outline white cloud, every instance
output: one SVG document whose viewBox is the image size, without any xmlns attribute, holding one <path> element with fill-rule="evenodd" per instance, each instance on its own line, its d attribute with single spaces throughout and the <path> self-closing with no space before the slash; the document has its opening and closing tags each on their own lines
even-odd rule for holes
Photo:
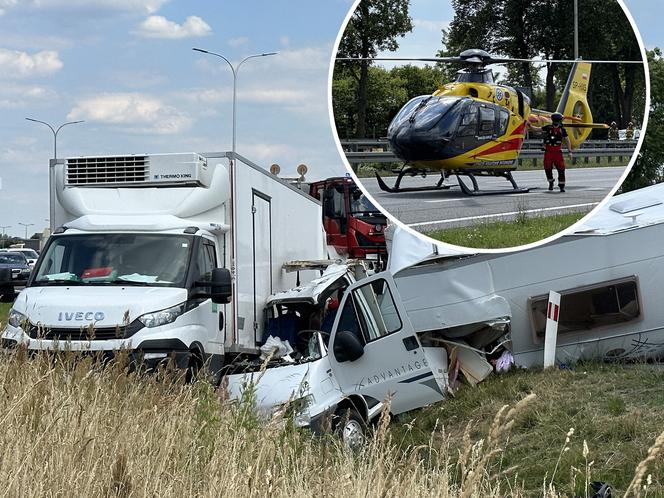
<svg viewBox="0 0 664 498">
<path fill-rule="evenodd" d="M 4 82 L 0 83 L 0 108 L 9 109 L 23 108 L 36 103 L 42 108 L 46 104 L 50 104 L 56 101 L 58 97 L 57 93 L 51 88 L 41 86 L 20 84 L 16 82 Z"/>
<path fill-rule="evenodd" d="M 285 47 L 289 45 L 290 44 L 290 40 L 288 36 L 281 36 L 279 40 L 280 44 Z"/>
<path fill-rule="evenodd" d="M 45 51 L 41 51 L 31 55 L 25 52 L 9 50 L 0 48 L 0 75 L 5 78 L 24 78 L 51 74 L 59 70 L 63 67 L 63 63 L 59 58 L 58 52 L 49 50 Z"/>
<path fill-rule="evenodd" d="M 201 18 L 196 16 L 190 16 L 186 18 L 185 22 L 181 25 L 169 20 L 162 16 L 153 15 L 149 17 L 141 23 L 136 33 L 140 36 L 148 38 L 177 39 L 208 36 L 212 31 L 211 27 Z"/>
<path fill-rule="evenodd" d="M 240 37 L 236 38 L 232 38 L 228 40 L 227 39 L 227 44 L 235 48 L 245 45 L 249 42 L 249 38 L 247 37 Z"/>
<path fill-rule="evenodd" d="M 423 29 L 423 30 L 439 32 L 444 28 L 445 28 L 449 25 L 449 21 L 437 21 L 418 19 L 413 19 L 413 25 L 417 28 Z"/>
<path fill-rule="evenodd" d="M 168 0 L 96 0 L 92 1 L 88 0 L 28 0 L 21 3 L 23 5 L 39 9 L 58 9 L 70 11 L 115 11 L 134 12 L 146 14 L 151 14 L 159 10 Z M 19 5 L 18 0 L 0 0 L 0 8 L 8 9 Z"/>
<path fill-rule="evenodd" d="M 188 129 L 192 123 L 192 119 L 184 113 L 173 107 L 165 104 L 159 99 L 151 96 L 138 93 L 108 93 L 80 100 L 66 117 L 73 120 L 83 119 L 89 121 L 112 125 L 121 126 L 127 131 L 145 133 L 170 134 L 179 133 Z"/>
<path fill-rule="evenodd" d="M 301 101 L 311 96 L 303 95 L 302 91 L 290 85 L 286 84 L 282 86 L 277 83 L 268 88 L 259 86 L 252 88 L 239 88 L 238 93 L 238 101 L 266 104 L 293 104 Z M 188 92 L 182 96 L 187 100 L 202 104 L 212 104 L 232 101 L 232 87 L 222 87 L 220 88 L 195 89 Z"/>
<path fill-rule="evenodd" d="M 300 154 L 297 148 L 279 143 L 250 143 L 242 145 L 240 153 L 244 155 L 254 162 L 260 165 L 268 165 L 278 161 L 283 171 L 295 170 L 298 163 L 296 162 Z"/>
</svg>

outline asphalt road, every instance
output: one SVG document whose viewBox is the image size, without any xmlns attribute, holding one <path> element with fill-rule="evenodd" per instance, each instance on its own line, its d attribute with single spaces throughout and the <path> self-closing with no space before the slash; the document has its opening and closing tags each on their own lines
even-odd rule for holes
<svg viewBox="0 0 664 498">
<path fill-rule="evenodd" d="M 480 196 L 466 196 L 460 191 L 455 175 L 447 179 L 452 188 L 448 190 L 421 192 L 390 193 L 380 190 L 375 178 L 361 178 L 362 182 L 379 205 L 402 222 L 421 232 L 512 219 L 520 212 L 526 211 L 529 216 L 550 215 L 573 212 L 589 212 L 602 200 L 615 185 L 626 167 L 574 168 L 566 171 L 566 193 L 559 192 L 557 187 L 550 193 L 543 170 L 513 172 L 517 185 L 531 188 L 529 193 Z M 485 190 L 510 188 L 509 182 L 502 178 L 478 177 L 479 188 Z M 433 174 L 424 179 L 420 176 L 403 178 L 402 187 L 435 185 L 440 175 Z M 396 177 L 387 177 L 385 182 L 392 187 Z M 467 186 L 471 188 L 470 180 L 462 177 Z"/>
</svg>

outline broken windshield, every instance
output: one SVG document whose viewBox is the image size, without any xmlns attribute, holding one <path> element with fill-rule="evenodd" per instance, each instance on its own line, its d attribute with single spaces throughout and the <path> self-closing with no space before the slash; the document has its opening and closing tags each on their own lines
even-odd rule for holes
<svg viewBox="0 0 664 498">
<path fill-rule="evenodd" d="M 48 246 L 45 255 L 36 271 L 36 275 L 32 285 L 70 285 L 74 284 L 107 285 L 150 285 L 183 287 L 191 251 L 193 236 L 158 234 L 87 234 L 83 235 L 65 235 L 54 237 Z"/>
</svg>

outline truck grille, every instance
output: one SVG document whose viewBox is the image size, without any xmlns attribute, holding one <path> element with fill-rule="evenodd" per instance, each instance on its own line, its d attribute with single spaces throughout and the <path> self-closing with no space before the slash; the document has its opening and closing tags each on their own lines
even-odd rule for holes
<svg viewBox="0 0 664 498">
<path fill-rule="evenodd" d="M 71 158 L 66 159 L 66 185 L 72 185 L 130 184 L 141 183 L 149 180 L 149 156 L 107 156 L 105 157 L 93 157 Z"/>
<path fill-rule="evenodd" d="M 136 320 L 126 326 L 110 327 L 98 327 L 91 329 L 89 327 L 69 328 L 50 328 L 29 324 L 27 334 L 33 339 L 68 341 L 81 341 L 122 339 L 129 338 L 144 327 L 142 323 Z"/>
</svg>

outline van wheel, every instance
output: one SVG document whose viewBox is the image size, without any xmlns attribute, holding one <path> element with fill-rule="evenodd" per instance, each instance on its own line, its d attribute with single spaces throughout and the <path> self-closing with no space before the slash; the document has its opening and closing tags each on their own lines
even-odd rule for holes
<svg viewBox="0 0 664 498">
<path fill-rule="evenodd" d="M 339 436 L 343 442 L 345 446 L 354 451 L 358 450 L 363 446 L 366 439 L 367 426 L 363 418 L 354 408 L 345 407 L 337 410 L 335 414 L 335 426 L 334 430 L 335 434 Z"/>
<path fill-rule="evenodd" d="M 186 371 L 186 382 L 189 384 L 196 382 L 203 370 L 203 356 L 199 349 L 196 348 L 191 351 L 191 353 Z"/>
</svg>

